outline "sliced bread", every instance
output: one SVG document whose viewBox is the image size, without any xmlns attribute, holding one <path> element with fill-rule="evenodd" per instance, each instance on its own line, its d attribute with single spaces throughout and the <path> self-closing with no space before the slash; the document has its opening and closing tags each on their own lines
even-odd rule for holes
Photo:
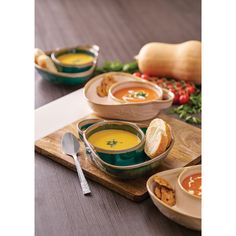
<svg viewBox="0 0 236 236">
<path fill-rule="evenodd" d="M 35 63 L 38 64 L 38 57 L 42 55 L 46 55 L 45 54 L 41 49 L 35 48 L 34 53 L 34 55 Z"/>
<path fill-rule="evenodd" d="M 38 61 L 38 65 L 41 67 L 53 72 L 57 72 L 56 66 L 54 64 L 50 57 L 46 55 L 40 55 L 37 60 Z"/>
<path fill-rule="evenodd" d="M 144 150 L 147 155 L 151 158 L 153 158 L 159 155 L 165 151 L 170 144 L 171 140 L 171 130 L 170 126 L 163 120 L 158 118 L 152 121 L 149 126 L 146 133 L 146 139 L 145 146 Z"/>
</svg>

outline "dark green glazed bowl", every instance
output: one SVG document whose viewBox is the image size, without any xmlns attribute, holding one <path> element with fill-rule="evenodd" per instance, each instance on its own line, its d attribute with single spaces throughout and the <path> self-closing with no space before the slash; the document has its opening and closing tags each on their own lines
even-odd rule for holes
<svg viewBox="0 0 236 236">
<path fill-rule="evenodd" d="M 96 45 L 81 45 L 83 46 L 78 46 L 76 47 L 59 49 L 53 52 L 52 51 L 51 57 L 59 72 L 70 73 L 76 73 L 85 72 L 89 70 L 94 66 L 96 66 L 98 57 L 99 47 Z M 66 64 L 64 64 L 57 59 L 60 56 L 69 53 L 83 53 L 91 56 L 95 59 L 93 61 L 81 65 L 77 65 L 71 64 L 72 65 Z"/>
<path fill-rule="evenodd" d="M 113 177 L 120 179 L 133 179 L 145 176 L 148 176 L 156 171 L 171 150 L 174 144 L 174 138 L 172 133 L 172 140 L 169 146 L 165 152 L 160 155 L 156 157 L 151 159 L 143 152 L 143 158 L 142 156 L 143 161 L 137 164 L 129 165 L 117 165 L 111 164 L 107 162 L 102 158 L 100 153 L 96 151 L 92 145 L 86 140 L 85 136 L 86 130 L 101 119 L 89 119 L 78 123 L 78 131 L 81 138 L 84 142 L 88 159 L 96 165 L 100 170 Z M 146 133 L 147 125 L 140 123 L 135 124 L 140 127 L 144 134 Z M 129 123 L 128 121 L 124 123 Z"/>
<path fill-rule="evenodd" d="M 165 152 L 160 155 L 156 157 L 151 159 L 149 158 L 144 154 L 146 158 L 148 158 L 149 159 L 139 164 L 124 166 L 118 166 L 110 164 L 104 161 L 96 151 L 87 145 L 84 146 L 86 146 L 86 150 L 87 156 L 100 170 L 113 177 L 120 179 L 134 179 L 139 178 L 145 176 L 149 176 L 155 173 L 160 165 L 161 165 L 163 161 L 168 155 L 172 148 L 174 144 L 174 139 L 172 136 L 172 140 L 170 144 L 170 145 Z"/>
<path fill-rule="evenodd" d="M 96 123 L 87 128 L 83 133 L 83 139 L 87 146 L 91 147 L 99 156 L 104 162 L 114 165 L 119 166 L 125 166 L 132 165 L 144 162 L 146 158 L 144 154 L 144 150 L 145 136 L 142 130 L 136 125 L 132 123 L 119 121 L 103 121 Z M 128 149 L 118 150 L 108 150 L 99 148 L 92 145 L 88 140 L 91 135 L 97 132 L 104 130 L 110 130 L 108 129 L 124 130 L 132 133 L 138 136 L 141 142 L 137 145 L 133 147 Z"/>
<path fill-rule="evenodd" d="M 93 67 L 89 70 L 85 72 L 79 73 L 74 73 L 72 74 L 68 73 L 56 72 L 52 72 L 40 67 L 36 64 L 35 63 L 35 67 L 38 72 L 41 76 L 42 78 L 46 80 L 56 84 L 73 85 L 81 85 L 86 83 L 92 76 L 95 69 L 95 66 Z"/>
</svg>

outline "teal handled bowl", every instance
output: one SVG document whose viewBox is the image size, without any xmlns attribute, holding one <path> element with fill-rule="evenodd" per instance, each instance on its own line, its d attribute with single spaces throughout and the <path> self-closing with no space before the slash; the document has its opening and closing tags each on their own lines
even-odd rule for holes
<svg viewBox="0 0 236 236">
<path fill-rule="evenodd" d="M 46 80 L 56 84 L 73 85 L 82 85 L 86 83 L 92 76 L 95 69 L 95 66 L 94 66 L 86 72 L 76 73 L 70 74 L 72 73 L 53 72 L 49 71 L 46 69 L 42 68 L 36 64 L 35 63 L 35 67 L 38 72 L 41 76 L 42 78 Z"/>
<path fill-rule="evenodd" d="M 96 126 L 95 120 L 90 119 L 84 123 L 87 127 L 84 126 L 83 130 L 83 131 L 78 127 L 81 136 L 83 136 L 82 139 L 84 142 L 88 159 L 96 165 L 100 170 L 113 177 L 120 179 L 133 179 L 149 175 L 154 173 L 171 150 L 174 144 L 174 138 L 172 133 L 172 140 L 169 146 L 165 152 L 160 155 L 154 158 L 150 159 L 143 151 L 141 156 L 138 157 L 138 164 L 132 164 L 128 163 L 127 165 L 120 165 L 120 159 L 118 164 L 112 164 L 106 160 L 103 155 L 94 148 L 88 141 L 85 135 L 91 132 Z M 147 127 L 147 125 L 136 123 L 143 131 L 145 134 Z M 123 158 L 130 157 L 123 154 Z M 134 123 L 124 122 L 127 123 L 132 124 Z M 142 162 L 139 162 L 141 158 Z M 113 120 L 109 122 L 114 122 Z M 121 164 L 125 164 L 124 162 Z M 88 128 L 93 127 L 90 129 Z"/>
<path fill-rule="evenodd" d="M 114 165 L 119 166 L 123 166 L 137 164 L 145 161 L 146 157 L 144 154 L 144 150 L 145 136 L 142 130 L 136 125 L 132 123 L 120 121 L 102 121 L 92 125 L 86 129 L 83 133 L 83 139 L 87 146 L 90 146 L 99 156 L 104 162 Z M 96 146 L 90 141 L 90 137 L 95 134 L 102 131 L 106 131 L 110 130 L 115 133 L 110 134 L 104 133 L 102 134 L 105 136 L 104 141 L 107 137 L 104 147 Z M 130 145 L 129 140 L 123 138 L 128 135 L 132 135 L 135 139 L 140 141 L 135 143 Z M 116 129 L 118 131 L 126 131 L 124 135 L 122 140 L 117 137 Z M 116 150 L 115 148 L 120 142 L 122 146 L 126 144 L 127 147 L 123 147 Z"/>
<path fill-rule="evenodd" d="M 174 140 L 173 138 L 170 144 L 170 145 L 165 152 L 160 155 L 156 157 L 151 159 L 147 157 L 145 157 L 149 159 L 139 164 L 124 166 L 118 166 L 110 164 L 104 161 L 96 151 L 90 147 L 91 146 L 86 145 L 86 152 L 88 157 L 100 170 L 113 177 L 120 179 L 134 179 L 139 178 L 144 176 L 148 176 L 155 173 L 158 168 L 161 164 L 164 159 L 168 156 L 168 154 L 171 150 L 174 144 Z"/>
<path fill-rule="evenodd" d="M 76 47 L 57 49 L 56 51 L 52 52 L 51 57 L 59 72 L 70 73 L 76 73 L 85 72 L 89 70 L 93 67 L 96 66 L 99 52 L 99 47 L 96 45 L 81 45 Z M 67 54 L 82 54 L 90 56 L 93 58 L 91 61 L 85 63 L 75 64 L 70 64 L 61 62 L 59 58 L 60 56 L 64 56 Z"/>
</svg>

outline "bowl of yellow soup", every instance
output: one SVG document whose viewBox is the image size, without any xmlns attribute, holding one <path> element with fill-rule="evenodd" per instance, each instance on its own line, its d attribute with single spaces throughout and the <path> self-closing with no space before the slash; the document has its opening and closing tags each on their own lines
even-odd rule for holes
<svg viewBox="0 0 236 236">
<path fill-rule="evenodd" d="M 113 84 L 109 90 L 109 95 L 108 93 L 109 98 L 117 102 L 124 103 L 131 103 L 136 104 L 153 102 L 157 101 L 162 100 L 163 94 L 163 90 L 158 86 L 150 82 L 146 81 L 122 81 L 124 82 L 120 82 Z"/>
<path fill-rule="evenodd" d="M 90 69 L 95 65 L 97 64 L 97 60 L 99 51 L 99 47 L 96 45 L 85 45 L 83 46 L 78 46 L 76 47 L 59 49 L 55 51 L 51 54 L 51 57 L 58 70 L 58 71 L 66 73 L 75 73 L 84 72 Z"/>
<path fill-rule="evenodd" d="M 143 148 L 145 140 L 145 135 L 148 125 L 142 124 L 111 120 L 109 121 L 93 119 L 89 119 L 78 123 L 78 132 L 85 145 L 87 156 L 88 159 L 102 171 L 111 176 L 121 179 L 133 179 L 153 174 L 167 156 L 174 144 L 174 138 L 173 136 L 170 144 L 166 151 L 159 155 L 151 159 L 144 153 Z M 124 137 L 126 142 L 128 136 L 132 142 L 128 143 L 125 143 L 126 146 L 120 143 L 118 147 L 118 142 L 122 142 Z M 126 133 L 126 131 L 131 132 L 131 135 Z M 111 131 L 115 129 L 115 132 Z M 115 145 L 117 145 L 115 149 Z"/>
<path fill-rule="evenodd" d="M 144 154 L 144 150 L 145 136 L 142 130 L 136 125 L 132 123 L 120 121 L 101 121 L 90 126 L 84 131 L 83 135 L 83 139 L 86 145 L 92 149 L 98 154 L 101 159 L 107 163 L 118 166 L 124 166 L 136 164 L 143 162 L 147 158 Z"/>
</svg>

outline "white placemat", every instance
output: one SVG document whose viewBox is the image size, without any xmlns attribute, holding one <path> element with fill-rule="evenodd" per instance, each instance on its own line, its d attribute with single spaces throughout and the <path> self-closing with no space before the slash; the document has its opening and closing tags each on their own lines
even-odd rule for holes
<svg viewBox="0 0 236 236">
<path fill-rule="evenodd" d="M 83 88 L 76 91 L 58 99 L 39 108 L 35 110 L 35 141 L 36 141 L 71 123 L 85 116 L 90 114 L 92 111 L 88 105 L 83 95 Z"/>
</svg>

